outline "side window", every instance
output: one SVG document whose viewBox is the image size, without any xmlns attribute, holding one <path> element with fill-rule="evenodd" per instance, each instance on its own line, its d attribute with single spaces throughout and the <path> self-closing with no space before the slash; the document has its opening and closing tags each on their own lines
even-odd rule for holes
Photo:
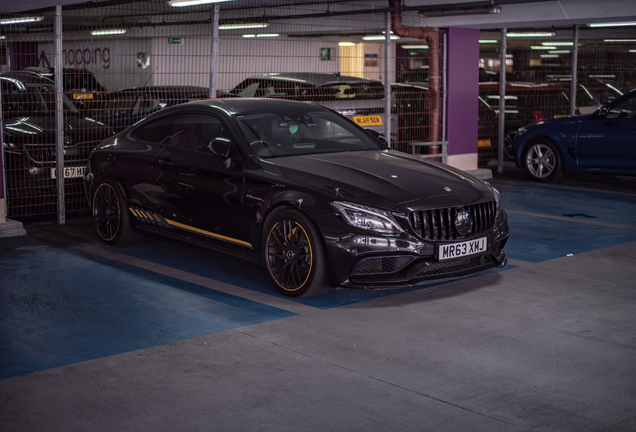
<svg viewBox="0 0 636 432">
<path fill-rule="evenodd" d="M 255 97 L 257 90 L 259 86 L 259 82 L 253 82 L 240 91 L 238 94 L 241 97 Z"/>
<path fill-rule="evenodd" d="M 164 144 L 168 146 L 195 151 L 209 152 L 208 146 L 210 142 L 216 138 L 232 139 L 226 127 L 218 118 L 203 114 L 194 113 L 179 115 L 175 122 L 171 138 Z"/>
<path fill-rule="evenodd" d="M 626 100 L 620 102 L 615 105 L 611 106 L 607 114 L 606 119 L 631 119 L 636 118 L 636 95 Z"/>
<path fill-rule="evenodd" d="M 170 116 L 146 124 L 133 132 L 134 137 L 140 140 L 149 142 L 159 144 L 167 138 L 171 136 L 172 129 L 176 118 L 176 116 Z"/>
<path fill-rule="evenodd" d="M 146 116 L 152 113 L 157 110 L 161 108 L 161 103 L 159 100 L 153 99 L 146 95 L 140 94 L 133 108 L 132 116 Z"/>
</svg>

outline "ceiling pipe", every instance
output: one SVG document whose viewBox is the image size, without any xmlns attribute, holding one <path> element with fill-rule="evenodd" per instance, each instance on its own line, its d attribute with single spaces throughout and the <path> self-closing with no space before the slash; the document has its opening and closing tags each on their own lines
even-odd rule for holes
<svg viewBox="0 0 636 432">
<path fill-rule="evenodd" d="M 441 83 L 439 60 L 439 28 L 408 27 L 402 24 L 402 19 L 401 12 L 391 12 L 392 18 L 392 32 L 396 35 L 405 38 L 413 38 L 426 40 L 429 47 L 427 51 L 429 56 L 429 91 L 427 96 L 432 104 L 430 141 L 436 142 L 440 140 L 441 109 L 440 104 L 440 81 Z M 389 0 L 389 5 L 391 9 L 397 8 L 402 9 L 401 0 Z M 439 146 L 428 146 L 428 153 L 439 153 Z"/>
</svg>

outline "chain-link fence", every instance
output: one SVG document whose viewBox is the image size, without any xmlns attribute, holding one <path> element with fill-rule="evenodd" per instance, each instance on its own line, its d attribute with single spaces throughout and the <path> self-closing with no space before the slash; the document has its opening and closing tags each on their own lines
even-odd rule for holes
<svg viewBox="0 0 636 432">
<path fill-rule="evenodd" d="M 579 26 L 576 30 L 572 26 L 561 28 L 507 29 L 506 67 L 505 126 L 505 154 L 508 159 L 513 159 L 513 141 L 518 127 L 546 119 L 570 115 L 573 77 L 573 62 L 576 54 L 576 91 L 575 114 L 588 114 L 594 112 L 598 107 L 636 87 L 636 27 L 594 28 Z M 487 166 L 497 155 L 499 104 L 500 54 L 501 32 L 483 30 L 480 35 L 480 92 L 479 166 Z M 578 41 L 575 54 L 575 37 Z"/>
<path fill-rule="evenodd" d="M 86 160 L 92 148 L 105 137 L 121 131 L 148 115 L 164 107 L 196 99 L 209 98 L 211 88 L 217 97 L 274 97 L 317 102 L 337 110 L 363 126 L 384 134 L 389 119 L 391 146 L 405 152 L 428 153 L 426 147 L 410 144 L 440 139 L 441 121 L 431 122 L 432 111 L 437 118 L 442 115 L 443 82 L 434 92 L 429 90 L 429 53 L 438 50 L 434 58 L 442 64 L 443 46 L 428 46 L 425 41 L 391 36 L 391 73 L 387 80 L 385 67 L 387 15 L 364 3 L 284 4 L 271 7 L 236 7 L 229 3 L 221 5 L 218 15 L 214 15 L 214 6 L 175 7 L 179 1 L 151 1 L 104 7 L 85 4 L 62 8 L 62 76 L 64 92 L 64 212 L 87 211 L 82 180 Z M 3 137 L 6 162 L 8 216 L 17 218 L 57 213 L 54 62 L 55 54 L 54 11 L 43 11 L 36 14 L 4 17 L 1 63 L 4 130 Z M 385 86 L 391 85 L 392 106 L 390 120 L 385 114 Z M 417 16 L 404 13 L 404 26 L 416 24 Z M 216 28 L 219 44 L 213 43 Z"/>
</svg>

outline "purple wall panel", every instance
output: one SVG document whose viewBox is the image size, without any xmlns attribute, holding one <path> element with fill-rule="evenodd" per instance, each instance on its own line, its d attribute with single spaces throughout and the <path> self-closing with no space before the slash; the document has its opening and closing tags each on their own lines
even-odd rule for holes
<svg viewBox="0 0 636 432">
<path fill-rule="evenodd" d="M 449 142 L 448 151 L 449 155 L 472 153 L 477 153 L 479 76 L 479 30 L 475 29 L 455 28 L 448 28 L 447 83 L 447 138 Z"/>
</svg>

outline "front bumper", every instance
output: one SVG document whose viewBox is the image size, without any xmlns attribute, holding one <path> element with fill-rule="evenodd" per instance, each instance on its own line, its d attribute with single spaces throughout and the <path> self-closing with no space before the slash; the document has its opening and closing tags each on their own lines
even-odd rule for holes
<svg viewBox="0 0 636 432">
<path fill-rule="evenodd" d="M 487 250 L 481 253 L 439 262 L 435 252 L 439 245 L 453 243 L 457 241 L 435 242 L 421 240 L 409 234 L 403 234 L 398 237 L 376 237 L 351 234 L 340 237 L 325 235 L 330 273 L 330 284 L 335 285 L 362 288 L 382 288 L 410 286 L 428 280 L 456 277 L 479 272 L 496 267 L 503 267 L 506 263 L 507 259 L 503 249 L 509 235 L 506 212 L 502 212 L 492 228 L 487 232 L 473 238 L 487 237 Z M 467 238 L 458 241 L 473 240 Z"/>
</svg>

